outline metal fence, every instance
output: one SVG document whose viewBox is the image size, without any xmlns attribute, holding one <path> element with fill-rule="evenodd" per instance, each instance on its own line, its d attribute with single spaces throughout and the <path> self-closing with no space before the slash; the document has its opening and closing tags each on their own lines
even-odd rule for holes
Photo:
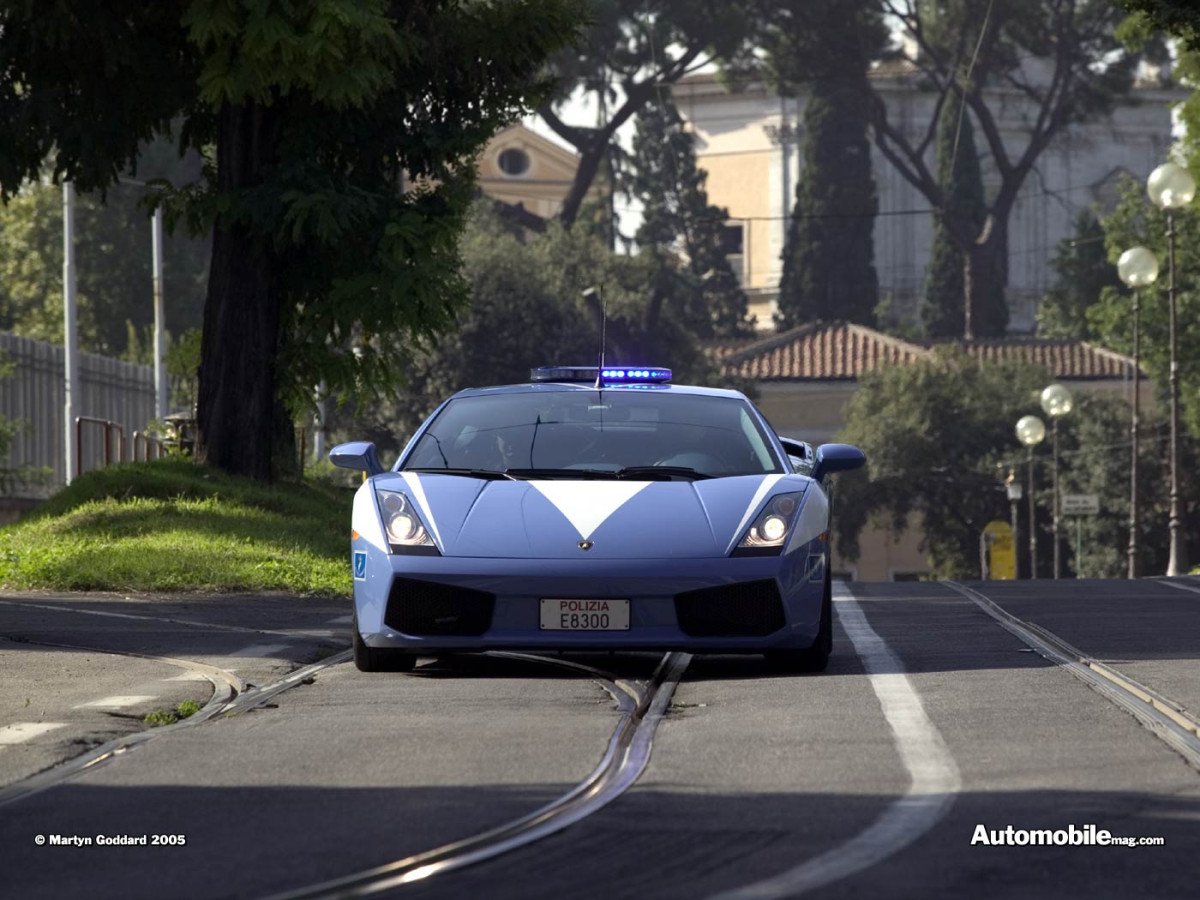
<svg viewBox="0 0 1200 900">
<path fill-rule="evenodd" d="M 25 466 L 49 467 L 52 471 L 41 484 L 18 485 L 8 493 L 26 497 L 45 497 L 65 483 L 65 355 L 63 347 L 0 332 L 0 359 L 16 365 L 11 377 L 0 380 L 0 418 L 25 422 L 11 444 L 9 460 L 0 460 L 0 465 L 13 468 Z M 85 353 L 80 355 L 81 401 L 77 405 L 76 415 L 115 422 L 124 428 L 125 458 L 132 458 L 132 434 L 144 430 L 156 412 L 153 367 Z M 86 425 L 81 430 L 80 460 L 83 472 L 105 464 L 105 428 Z M 114 442 L 110 453 L 119 453 Z"/>
</svg>

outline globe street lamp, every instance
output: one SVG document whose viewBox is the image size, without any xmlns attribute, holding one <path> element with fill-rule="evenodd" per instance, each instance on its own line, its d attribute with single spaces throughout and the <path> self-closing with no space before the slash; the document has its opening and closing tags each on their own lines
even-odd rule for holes
<svg viewBox="0 0 1200 900">
<path fill-rule="evenodd" d="M 1147 190 L 1152 202 L 1167 212 L 1169 340 L 1170 359 L 1169 368 L 1170 421 L 1170 516 L 1169 520 L 1170 550 L 1167 576 L 1183 574 L 1186 550 L 1182 538 L 1182 522 L 1178 486 L 1178 394 L 1176 346 L 1177 342 L 1175 264 L 1175 235 L 1173 210 L 1186 206 L 1194 199 L 1196 187 L 1195 180 L 1187 170 L 1173 163 L 1166 163 L 1154 169 L 1147 182 Z"/>
<path fill-rule="evenodd" d="M 1018 439 L 1027 449 L 1029 514 L 1029 535 L 1030 579 L 1035 579 L 1037 575 L 1036 513 L 1034 484 L 1034 465 L 1033 448 L 1044 440 L 1046 431 L 1042 420 L 1032 415 L 1023 416 L 1017 423 L 1015 431 Z"/>
<path fill-rule="evenodd" d="M 1118 261 L 1118 274 L 1123 283 L 1133 290 L 1133 384 L 1131 434 L 1131 475 L 1127 578 L 1138 578 L 1139 535 L 1138 482 L 1140 388 L 1140 309 L 1139 288 L 1154 284 L 1158 275 L 1158 261 L 1153 252 L 1144 247 L 1138 246 L 1124 251 Z"/>
<path fill-rule="evenodd" d="M 1069 413 L 1073 407 L 1073 399 L 1068 389 L 1060 384 L 1051 384 L 1041 391 L 1040 402 L 1042 409 L 1052 418 L 1053 450 L 1053 513 L 1052 524 L 1053 546 L 1053 578 L 1058 579 L 1061 573 L 1061 559 L 1059 535 L 1060 527 L 1059 443 L 1059 419 Z"/>
</svg>

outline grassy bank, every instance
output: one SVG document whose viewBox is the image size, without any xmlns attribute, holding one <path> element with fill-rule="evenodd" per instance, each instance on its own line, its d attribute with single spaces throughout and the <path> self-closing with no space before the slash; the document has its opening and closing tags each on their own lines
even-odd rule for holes
<svg viewBox="0 0 1200 900">
<path fill-rule="evenodd" d="M 305 594 L 346 595 L 350 594 L 349 535 L 351 491 L 313 482 L 267 485 L 232 477 L 177 458 L 146 463 L 128 464 L 87 473 L 20 522 L 0 530 L 0 584 L 12 588 L 160 591 L 187 590 L 279 590 Z"/>
</svg>

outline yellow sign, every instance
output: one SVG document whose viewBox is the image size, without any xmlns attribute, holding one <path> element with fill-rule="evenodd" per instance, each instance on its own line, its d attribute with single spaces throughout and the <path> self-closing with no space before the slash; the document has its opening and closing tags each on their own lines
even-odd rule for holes
<svg viewBox="0 0 1200 900">
<path fill-rule="evenodd" d="M 998 520 L 987 523 L 984 529 L 984 538 L 987 544 L 989 577 L 994 580 L 1016 580 L 1016 560 L 1012 529 L 1009 523 Z"/>
</svg>

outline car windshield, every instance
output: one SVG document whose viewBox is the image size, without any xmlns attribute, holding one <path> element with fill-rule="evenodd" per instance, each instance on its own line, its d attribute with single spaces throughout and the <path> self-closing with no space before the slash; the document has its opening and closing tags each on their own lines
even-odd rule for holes
<svg viewBox="0 0 1200 900">
<path fill-rule="evenodd" d="M 405 469 L 455 469 L 461 472 L 511 472 L 535 475 L 569 471 L 652 476 L 653 472 L 629 472 L 649 467 L 678 470 L 676 474 L 714 477 L 783 472 L 765 432 L 746 401 L 737 398 L 643 390 L 578 391 L 569 390 L 463 397 L 448 402 L 415 446 L 405 463 Z"/>
</svg>

